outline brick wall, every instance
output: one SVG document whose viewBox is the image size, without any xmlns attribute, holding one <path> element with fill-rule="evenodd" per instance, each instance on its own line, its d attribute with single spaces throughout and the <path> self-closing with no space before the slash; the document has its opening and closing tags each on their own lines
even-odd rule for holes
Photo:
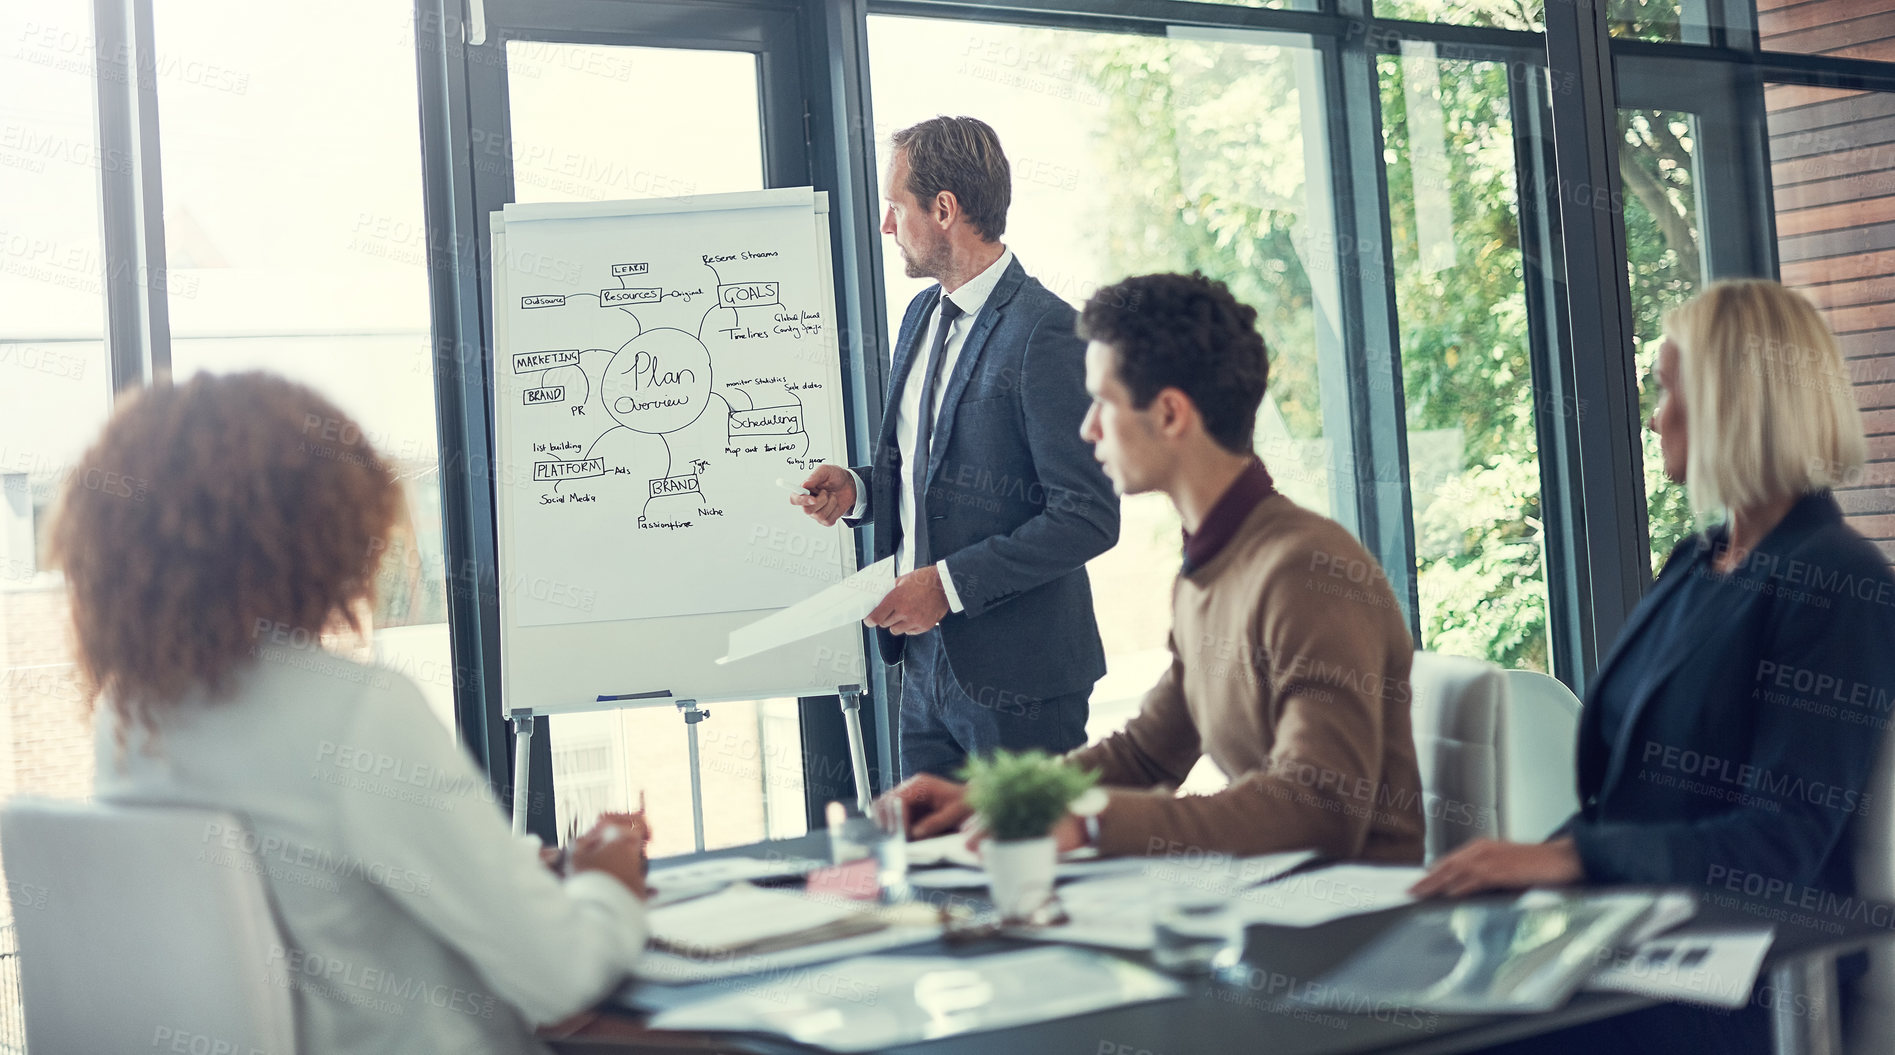
<svg viewBox="0 0 1895 1055">
<path fill-rule="evenodd" d="M 1790 85 L 1765 88 L 1782 281 L 1810 296 L 1838 336 L 1869 437 L 1869 463 L 1862 479 L 1836 493 L 1851 522 L 1895 560 L 1895 343 L 1888 332 L 1895 327 L 1895 95 Z M 1764 48 L 1878 59 L 1895 59 L 1895 0 L 1807 0 L 1799 4 L 1760 0 L 1759 23 Z"/>
<path fill-rule="evenodd" d="M 56 583 L 0 589 L 0 799 L 20 794 L 79 799 L 91 795 L 93 784 L 93 756 L 89 724 L 85 716 L 70 654 L 67 607 L 63 587 Z M 11 902 L 0 897 L 0 925 L 11 921 Z"/>
<path fill-rule="evenodd" d="M 1758 0 L 1759 31 L 1764 49 L 1886 61 L 1895 59 L 1895 0 Z"/>
<path fill-rule="evenodd" d="M 29 794 L 74 798 L 89 796 L 93 782 L 93 758 L 90 731 L 70 654 L 68 614 L 63 586 L 53 585 L 0 591 L 0 677 L 4 677 L 5 692 L 0 699 L 0 747 L 6 751 L 0 766 L 0 795 Z"/>
</svg>

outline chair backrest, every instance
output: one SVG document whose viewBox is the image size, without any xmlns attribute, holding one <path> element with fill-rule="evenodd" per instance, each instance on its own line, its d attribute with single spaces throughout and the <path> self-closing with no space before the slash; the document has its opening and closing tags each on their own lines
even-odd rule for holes
<svg viewBox="0 0 1895 1055">
<path fill-rule="evenodd" d="M 1868 788 L 1869 808 L 1853 820 L 1848 844 L 1854 855 L 1857 894 L 1863 898 L 1895 902 L 1895 737 L 1884 731 L 1881 749 Z M 1890 1037 L 1895 1037 L 1895 942 L 1883 941 L 1869 948 L 1870 970 L 1853 984 L 1853 1000 L 1848 1051 L 1853 1055 L 1872 1052 L 1886 1055 Z"/>
<path fill-rule="evenodd" d="M 1507 683 L 1498 667 L 1479 660 L 1417 651 L 1411 673 L 1412 721 L 1426 812 L 1425 853 L 1430 862 L 1477 837 L 1499 837 L 1498 811 L 1501 798 L 1500 733 Z"/>
<path fill-rule="evenodd" d="M 1566 685 L 1555 678 L 1536 671 L 1506 670 L 1507 702 L 1502 724 L 1502 792 L 1500 813 L 1502 836 L 1510 841 L 1535 842 L 1543 840 L 1578 810 L 1576 750 L 1581 701 Z"/>
<path fill-rule="evenodd" d="M 223 812 L 177 807 L 132 807 L 15 798 L 0 811 L 0 843 L 16 922 L 28 1049 L 35 1052 L 219 1051 L 294 1055 L 294 997 L 287 987 L 283 946 L 253 842 L 239 818 Z"/>
</svg>

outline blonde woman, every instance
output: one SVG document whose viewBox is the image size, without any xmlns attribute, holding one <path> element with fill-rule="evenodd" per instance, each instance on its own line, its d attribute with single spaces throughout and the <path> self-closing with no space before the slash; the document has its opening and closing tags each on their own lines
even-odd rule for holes
<svg viewBox="0 0 1895 1055">
<path fill-rule="evenodd" d="M 616 986 L 645 943 L 641 820 L 623 816 L 574 845 L 575 876 L 561 883 L 509 829 L 485 781 L 405 676 L 334 656 L 319 645 L 326 633 L 359 625 L 402 498 L 391 473 L 352 420 L 309 388 L 266 374 L 237 374 L 155 387 L 127 398 L 66 484 L 53 542 L 68 583 L 80 666 L 96 690 L 97 797 L 108 802 L 186 804 L 226 810 L 246 818 L 248 830 L 206 830 L 200 858 L 206 865 L 262 872 L 281 920 L 283 942 L 256 971 L 293 994 L 302 1052 L 507 1053 L 543 1051 L 532 1026 L 567 1018 Z"/>
<path fill-rule="evenodd" d="M 1486 890 L 1575 883 L 1687 884 L 1732 895 L 1787 890 L 1797 906 L 1832 904 L 1853 892 L 1849 822 L 1869 805 L 1867 784 L 1895 690 L 1895 579 L 1883 554 L 1846 523 L 1830 489 L 1854 478 L 1866 459 L 1862 425 L 1837 343 L 1809 302 L 1773 281 L 1722 281 L 1668 314 L 1653 379 L 1663 392 L 1649 425 L 1660 437 L 1667 477 L 1685 483 L 1696 514 L 1717 524 L 1679 543 L 1592 681 L 1579 732 L 1578 777 L 1582 810 L 1541 845 L 1477 842 L 1437 862 L 1415 892 L 1455 896 Z M 1532 1042 L 1529 1051 L 1765 1052 L 1770 1045 L 1765 1011 L 1756 1003 L 1728 1016 L 1671 1005 Z"/>
</svg>

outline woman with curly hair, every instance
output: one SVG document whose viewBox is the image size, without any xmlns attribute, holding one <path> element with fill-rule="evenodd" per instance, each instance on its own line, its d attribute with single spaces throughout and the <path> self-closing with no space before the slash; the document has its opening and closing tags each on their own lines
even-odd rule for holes
<svg viewBox="0 0 1895 1055">
<path fill-rule="evenodd" d="M 257 970 L 294 994 L 300 1050 L 401 1053 L 542 1051 L 532 1026 L 564 1018 L 600 999 L 620 981 L 645 944 L 643 819 L 619 815 L 574 845 L 574 874 L 562 884 L 510 830 L 484 779 L 405 676 L 335 656 L 320 646 L 326 634 L 365 628 L 377 567 L 400 517 L 402 495 L 388 468 L 352 420 L 311 389 L 269 374 L 249 373 L 158 385 L 126 398 L 66 484 L 52 542 L 68 583 L 80 667 L 93 689 L 100 801 L 189 805 L 230 811 L 246 819 L 249 831 L 206 834 L 205 862 L 264 873 L 285 940 Z"/>
</svg>

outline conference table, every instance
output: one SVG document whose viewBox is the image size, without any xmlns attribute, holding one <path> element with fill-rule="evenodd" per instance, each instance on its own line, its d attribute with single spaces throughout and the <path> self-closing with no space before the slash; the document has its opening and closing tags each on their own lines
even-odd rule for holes
<svg viewBox="0 0 1895 1055">
<path fill-rule="evenodd" d="M 983 1055 L 1221 1055 L 1250 1051 L 1298 1055 L 1345 1055 L 1373 1052 L 1431 1055 L 1471 1051 L 1657 1005 L 1655 999 L 1623 994 L 1582 992 L 1553 1012 L 1529 1015 L 1441 1015 L 1405 1006 L 1374 1013 L 1350 1014 L 1285 1005 L 1278 997 L 1289 988 L 1305 986 L 1381 935 L 1416 906 L 1409 905 L 1304 928 L 1253 925 L 1247 929 L 1243 966 L 1189 982 L 1184 997 L 1137 1004 L 1034 1024 L 967 1034 L 887 1049 L 917 1055 L 979 1052 Z M 1754 1000 L 1769 1006 L 1778 1055 L 1841 1055 L 1836 961 L 1895 934 L 1895 906 L 1855 902 L 1843 912 L 1824 915 L 1738 894 L 1704 890 L 1695 923 L 1732 927 L 1774 924 L 1776 932 Z M 754 1034 L 689 1035 L 655 1031 L 639 1034 L 639 1043 L 656 1048 L 775 1055 L 817 1050 L 777 1037 Z M 650 1009 L 729 989 L 729 981 L 684 988 L 643 984 L 623 992 L 604 1009 L 629 1024 L 643 1019 Z M 729 856 L 828 857 L 827 835 L 818 834 L 693 855 L 692 860 Z M 979 956 L 1039 944 L 995 935 L 970 941 L 937 940 L 893 951 L 897 955 Z M 584 1052 L 584 1046 L 562 1046 L 561 1051 Z"/>
</svg>

